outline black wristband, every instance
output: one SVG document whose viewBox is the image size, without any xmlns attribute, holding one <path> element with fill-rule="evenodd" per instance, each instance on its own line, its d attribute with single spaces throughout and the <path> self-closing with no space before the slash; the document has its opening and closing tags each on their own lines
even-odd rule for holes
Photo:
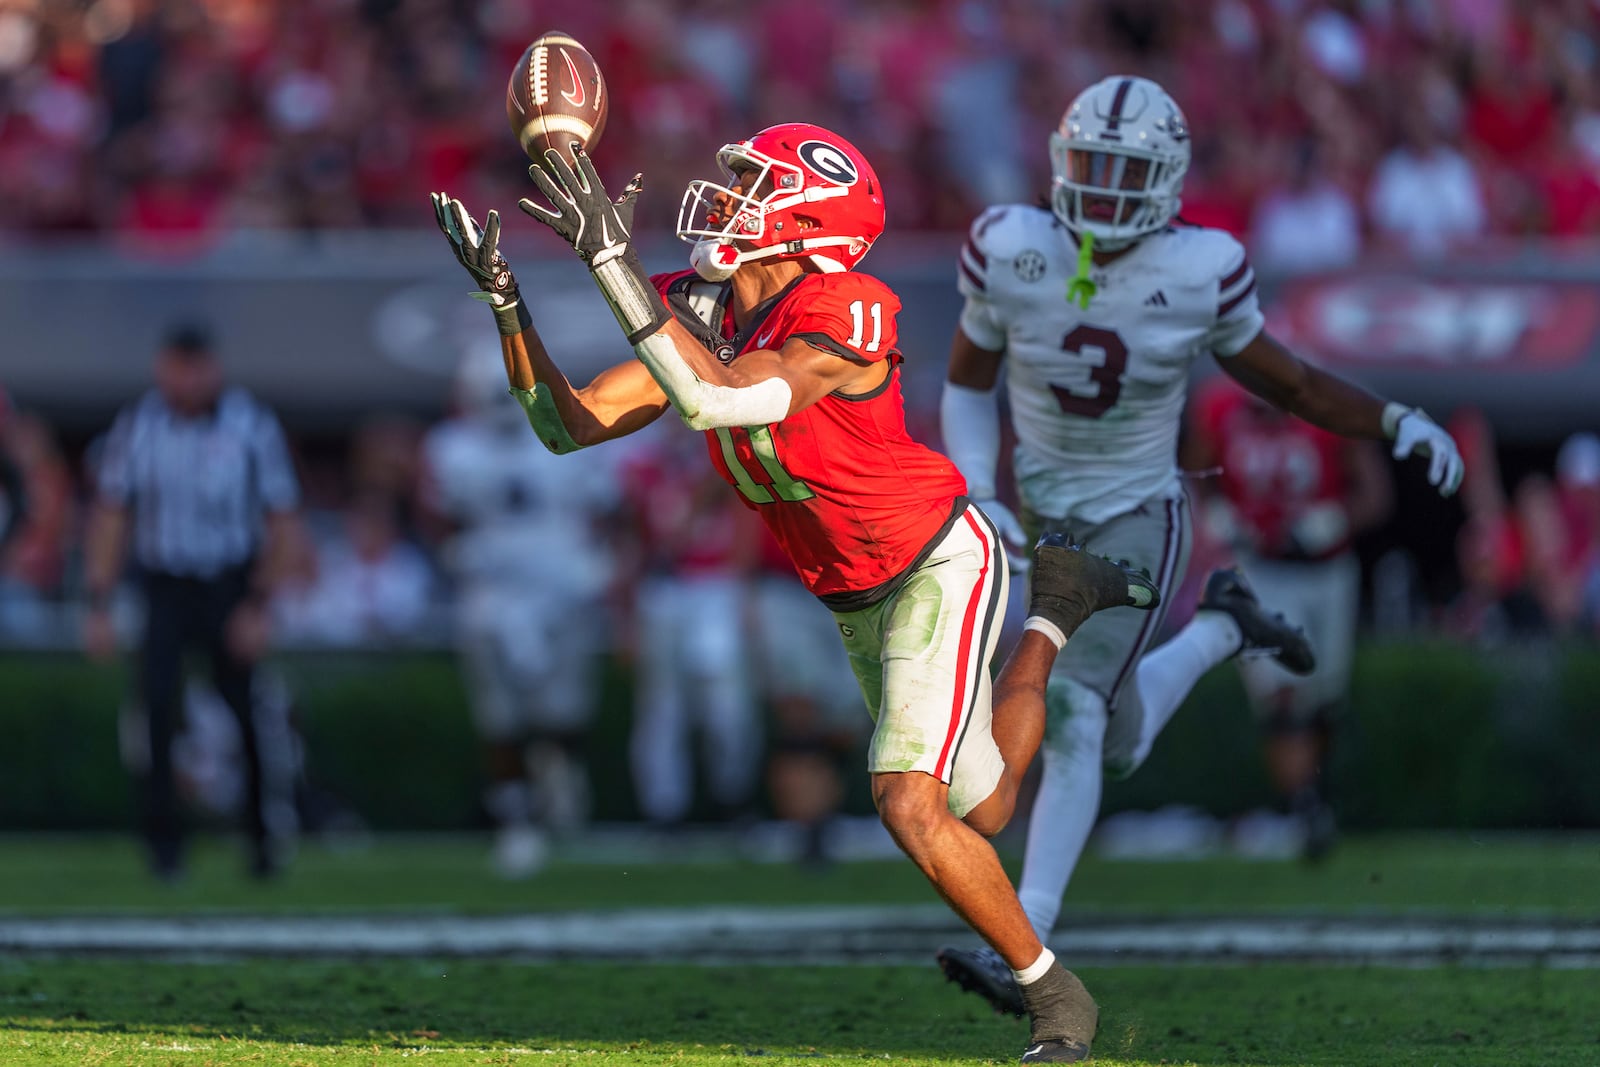
<svg viewBox="0 0 1600 1067">
<path fill-rule="evenodd" d="M 494 314 L 499 333 L 503 336 L 516 336 L 532 326 L 531 315 L 518 294 L 515 303 L 509 306 L 499 306 L 494 308 Z"/>
</svg>

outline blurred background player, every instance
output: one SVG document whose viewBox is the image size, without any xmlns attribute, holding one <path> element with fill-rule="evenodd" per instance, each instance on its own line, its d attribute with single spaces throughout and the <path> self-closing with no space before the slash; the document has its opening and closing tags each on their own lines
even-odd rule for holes
<svg viewBox="0 0 1600 1067">
<path fill-rule="evenodd" d="M 298 481 L 276 416 L 243 388 L 227 387 L 207 330 L 185 323 L 171 330 L 155 361 L 156 386 L 118 414 L 99 462 L 97 499 L 86 539 L 84 568 L 89 607 L 82 638 L 92 659 L 110 660 L 118 643 L 110 609 L 130 541 L 144 596 L 145 621 L 136 677 L 148 742 L 143 829 L 151 870 L 167 880 L 182 874 L 184 835 L 172 759 L 172 743 L 181 714 L 185 652 L 195 648 L 208 658 L 212 684 L 239 722 L 245 764 L 245 813 L 250 843 L 249 873 L 262 878 L 276 872 L 280 861 L 267 824 L 261 747 L 253 716 L 252 685 L 256 665 L 271 640 L 269 603 L 283 570 L 299 501 Z"/>
<path fill-rule="evenodd" d="M 606 638 L 604 596 L 613 566 L 610 550 L 596 529 L 596 516 L 613 504 L 613 478 L 603 470 L 561 462 L 528 433 L 522 411 L 508 395 L 500 355 L 492 344 L 468 351 L 459 362 L 455 387 L 456 415 L 431 429 L 424 441 L 423 501 L 455 590 L 455 637 L 476 728 L 483 742 L 489 780 L 483 803 L 497 830 L 492 860 L 496 871 L 508 879 L 529 876 L 545 862 L 549 833 L 571 833 L 587 819 L 590 794 L 582 744 L 595 712 L 598 658 Z"/>
<path fill-rule="evenodd" d="M 36 413 L 24 409 L 4 415 L 4 395 L 0 394 L 0 625 L 2 638 L 22 644 L 47 641 L 60 632 L 59 599 L 75 558 L 76 541 L 81 532 L 79 503 L 70 467 L 51 426 Z"/>
<path fill-rule="evenodd" d="M 775 817 L 801 829 L 800 858 L 806 864 L 821 865 L 830 861 L 828 828 L 846 796 L 842 769 L 861 737 L 860 695 L 833 616 L 819 609 L 775 540 L 764 529 L 759 533 L 760 556 L 751 617 L 751 630 L 757 678 L 769 708 L 772 731 L 767 783 Z"/>
<path fill-rule="evenodd" d="M 1360 596 L 1361 569 L 1351 539 L 1385 521 L 1393 508 L 1393 479 L 1375 443 L 1336 436 L 1281 412 L 1222 375 L 1196 392 L 1182 459 L 1187 471 L 1218 470 L 1215 478 L 1200 478 L 1202 526 L 1212 537 L 1231 545 L 1238 565 L 1256 595 L 1306 631 L 1317 656 L 1313 672 L 1299 676 L 1267 657 L 1241 657 L 1237 662 L 1252 709 L 1264 728 L 1266 761 L 1271 781 L 1293 820 L 1298 847 L 1307 858 L 1320 858 L 1332 844 L 1336 824 L 1322 784 L 1336 715 L 1348 689 Z"/>
<path fill-rule="evenodd" d="M 1448 496 L 1462 480 L 1461 459 L 1449 435 L 1419 410 L 1383 400 L 1296 357 L 1264 332 L 1254 273 L 1240 243 L 1225 231 L 1175 223 L 1191 152 L 1189 124 L 1176 103 L 1155 81 L 1115 75 L 1092 85 L 1073 100 L 1048 142 L 1053 178 L 1048 202 L 993 206 L 978 217 L 958 258 L 958 287 L 964 299 L 940 406 L 944 441 L 974 495 L 1016 552 L 1030 539 L 1024 523 L 995 499 L 1000 430 L 996 388 L 1003 365 L 1017 444 L 1013 463 L 1026 527 L 1063 533 L 1092 552 L 1129 561 L 1154 576 L 1167 606 L 1186 569 L 1191 547 L 1190 515 L 1175 458 L 1191 366 L 1206 352 L 1249 391 L 1336 434 L 1394 441 L 1394 456 L 1428 455 L 1430 481 Z M 1202 673 L 1246 649 L 1265 650 L 1297 673 L 1310 670 L 1314 657 L 1302 631 L 1264 609 L 1234 571 L 1218 571 L 1209 578 L 1195 617 L 1168 642 L 1146 655 L 1165 613 L 1107 612 L 1089 620 L 1053 667 L 1042 776 L 1030 823 L 1019 896 L 1041 940 L 1054 928 L 1064 892 L 1099 812 L 1103 765 L 1119 776 L 1133 773 Z M 1010 971 L 991 952 L 945 949 L 938 958 L 948 977 L 1013 1013 L 1023 1007 Z"/>
<path fill-rule="evenodd" d="M 646 819 L 658 827 L 676 827 L 689 817 L 695 796 L 694 735 L 700 741 L 700 766 L 717 819 L 749 817 L 759 776 L 763 734 L 748 669 L 750 599 L 759 523 L 727 494 L 725 485 L 703 461 L 703 443 L 688 435 L 651 429 L 620 470 L 626 524 L 628 575 L 622 585 L 631 592 L 629 644 L 635 658 L 634 711 L 629 756 L 637 805 Z"/>
</svg>

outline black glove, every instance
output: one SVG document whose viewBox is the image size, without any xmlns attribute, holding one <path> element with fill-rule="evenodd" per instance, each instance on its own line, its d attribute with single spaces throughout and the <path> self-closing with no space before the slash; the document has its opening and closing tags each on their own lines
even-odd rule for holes
<svg viewBox="0 0 1600 1067">
<path fill-rule="evenodd" d="M 628 337 L 634 345 L 658 330 L 673 318 L 646 274 L 632 244 L 631 233 L 636 199 L 642 187 L 642 174 L 636 174 L 615 202 L 608 196 L 589 157 L 576 142 L 572 146 L 576 170 L 554 149 L 545 150 L 545 164 L 530 164 L 529 176 L 552 206 L 548 207 L 523 197 L 518 206 L 536 220 L 548 226 L 569 243 L 590 269 Z"/>
<path fill-rule="evenodd" d="M 498 250 L 500 222 L 497 210 L 490 210 L 482 231 L 460 201 L 440 192 L 430 194 L 439 227 L 445 234 L 459 263 L 465 268 L 481 291 L 473 297 L 492 304 L 500 334 L 512 337 L 531 325 L 531 317 L 521 300 L 519 288 L 509 265 Z"/>
</svg>

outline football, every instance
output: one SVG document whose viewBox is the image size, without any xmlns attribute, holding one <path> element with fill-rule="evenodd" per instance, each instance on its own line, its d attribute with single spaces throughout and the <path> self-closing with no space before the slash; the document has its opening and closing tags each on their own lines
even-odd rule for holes
<svg viewBox="0 0 1600 1067">
<path fill-rule="evenodd" d="M 570 35 L 551 31 L 535 39 L 523 53 L 508 82 L 506 98 L 507 117 L 525 153 L 536 162 L 542 161 L 546 149 L 554 147 L 572 163 L 571 142 L 579 142 L 586 152 L 592 152 L 603 131 L 610 105 L 601 72 L 591 53 Z"/>
</svg>

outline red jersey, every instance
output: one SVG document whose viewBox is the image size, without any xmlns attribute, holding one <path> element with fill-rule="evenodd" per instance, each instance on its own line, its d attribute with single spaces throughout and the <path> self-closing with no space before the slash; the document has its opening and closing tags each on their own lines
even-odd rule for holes
<svg viewBox="0 0 1600 1067">
<path fill-rule="evenodd" d="M 1205 388 L 1196 399 L 1195 429 L 1208 441 L 1222 468 L 1219 487 L 1249 531 L 1255 551 L 1268 558 L 1306 558 L 1291 538 L 1292 525 L 1313 506 L 1331 503 L 1343 506 L 1348 490 L 1344 453 L 1349 443 L 1344 439 L 1270 407 L 1230 381 L 1221 379 Z M 1349 546 L 1346 538 L 1319 553 L 1319 558 L 1331 557 Z"/>
<path fill-rule="evenodd" d="M 730 361 L 751 350 L 777 349 L 792 337 L 860 364 L 890 360 L 893 368 L 884 384 L 869 394 L 847 397 L 833 393 L 779 422 L 760 427 L 726 428 L 706 432 L 708 451 L 716 470 L 735 488 L 746 505 L 758 513 L 811 592 L 840 607 L 873 602 L 875 592 L 903 574 L 952 519 L 956 500 L 967 492 L 964 479 L 950 459 L 914 441 L 907 431 L 899 375 L 896 318 L 901 302 L 883 282 L 858 272 L 804 275 L 753 317 L 737 335 L 727 305 L 727 287 L 702 282 L 690 271 L 655 278 L 659 290 L 684 295 L 702 319 L 716 324 L 731 346 L 721 354 Z"/>
</svg>

